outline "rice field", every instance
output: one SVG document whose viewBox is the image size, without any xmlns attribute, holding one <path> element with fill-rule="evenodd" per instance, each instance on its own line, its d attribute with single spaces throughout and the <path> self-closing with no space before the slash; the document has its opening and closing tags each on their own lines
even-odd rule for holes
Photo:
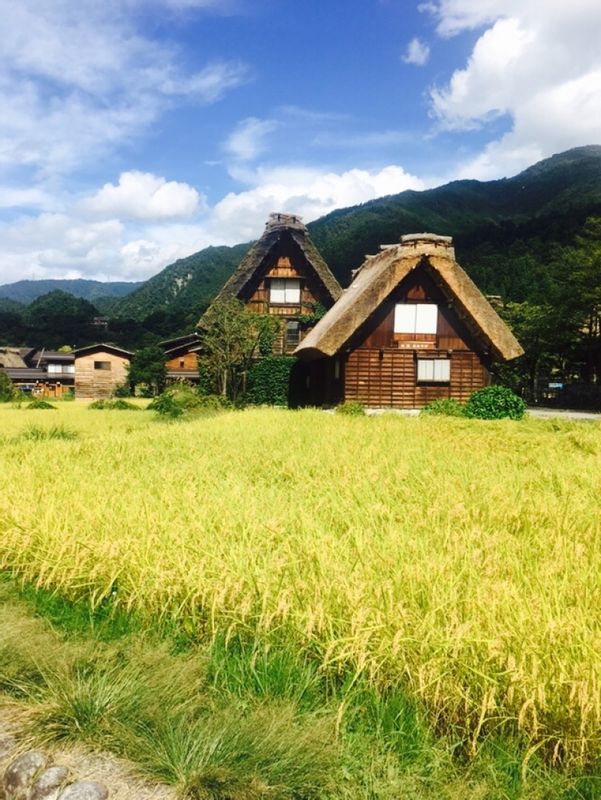
<svg viewBox="0 0 601 800">
<path fill-rule="evenodd" d="M 152 411 L 91 411 L 81 403 L 62 403 L 57 411 L 32 411 L 0 405 L 1 498 L 0 503 L 0 567 L 73 600 L 84 598 L 134 612 L 150 625 L 169 621 L 189 637 L 209 641 L 224 634 L 290 646 L 309 655 L 326 675 L 352 682 L 361 678 L 380 690 L 401 687 L 422 703 L 437 730 L 461 740 L 473 752 L 495 730 L 518 732 L 528 747 L 554 763 L 591 764 L 601 753 L 601 425 L 561 421 L 484 422 L 447 418 L 351 418 L 314 411 L 246 410 L 180 423 L 162 423 Z"/>
</svg>

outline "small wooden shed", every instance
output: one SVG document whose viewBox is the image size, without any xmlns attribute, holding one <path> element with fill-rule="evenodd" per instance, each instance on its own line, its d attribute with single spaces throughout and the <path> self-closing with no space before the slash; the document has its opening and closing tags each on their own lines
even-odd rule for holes
<svg viewBox="0 0 601 800">
<path fill-rule="evenodd" d="M 292 353 L 305 333 L 306 328 L 300 319 L 310 317 L 318 307 L 330 308 L 341 294 L 341 287 L 310 238 L 300 216 L 282 213 L 272 213 L 267 221 L 263 235 L 251 248 L 217 296 L 215 302 L 231 297 L 241 300 L 249 309 L 258 313 L 271 314 L 283 318 L 282 335 L 273 350 L 277 353 Z M 201 317 L 199 328 L 203 321 Z"/>
<path fill-rule="evenodd" d="M 424 233 L 403 236 L 399 244 L 382 246 L 380 254 L 367 257 L 338 301 L 294 351 L 303 363 L 303 378 L 307 403 L 321 405 L 355 400 L 371 407 L 419 408 L 436 399 L 452 398 L 464 403 L 472 392 L 490 383 L 490 366 L 495 361 L 508 361 L 524 353 L 519 342 L 456 260 L 451 237 Z"/>
<path fill-rule="evenodd" d="M 117 387 L 127 383 L 127 368 L 133 355 L 130 351 L 108 344 L 95 344 L 78 349 L 74 351 L 75 365 L 75 398 L 97 399 L 110 397 Z"/>
</svg>

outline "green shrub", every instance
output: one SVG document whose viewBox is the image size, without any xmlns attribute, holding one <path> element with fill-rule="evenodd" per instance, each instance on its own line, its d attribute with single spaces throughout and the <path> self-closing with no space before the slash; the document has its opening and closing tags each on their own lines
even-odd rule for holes
<svg viewBox="0 0 601 800">
<path fill-rule="evenodd" d="M 12 383 L 10 379 L 6 373 L 0 370 L 0 402 L 8 402 L 12 400 L 14 395 L 14 391 Z"/>
<path fill-rule="evenodd" d="M 118 398 L 125 398 L 130 397 L 132 393 L 128 384 L 121 384 L 114 389 L 113 393 L 113 397 Z"/>
<path fill-rule="evenodd" d="M 114 400 L 100 399 L 93 402 L 88 406 L 88 410 L 133 410 L 137 411 L 140 410 L 138 406 L 125 400 L 119 398 Z"/>
<path fill-rule="evenodd" d="M 250 404 L 261 405 L 288 405 L 289 386 L 291 371 L 296 359 L 288 356 L 270 356 L 255 362 L 249 370 L 248 377 L 246 399 Z"/>
<path fill-rule="evenodd" d="M 439 415 L 459 417 L 465 416 L 465 412 L 464 407 L 456 400 L 448 398 L 434 400 L 421 409 L 421 414 L 432 415 Z"/>
<path fill-rule="evenodd" d="M 186 384 L 177 384 L 168 388 L 160 395 L 154 398 L 147 408 L 167 417 L 179 417 L 186 414 L 191 416 L 209 414 L 232 408 L 231 402 L 226 398 L 215 395 L 200 395 L 191 387 Z"/>
<path fill-rule="evenodd" d="M 342 414 L 350 416 L 365 416 L 365 408 L 363 404 L 359 402 L 355 401 L 345 401 L 337 406 L 335 409 L 336 413 Z"/>
<path fill-rule="evenodd" d="M 56 410 L 56 407 L 46 401 L 42 399 L 36 398 L 29 403 L 26 408 L 29 410 L 31 409 L 38 410 L 44 410 L 51 409 Z"/>
<path fill-rule="evenodd" d="M 165 417 L 176 418 L 182 416 L 184 413 L 184 409 L 178 404 L 174 398 L 165 393 L 154 398 L 146 408 L 156 412 L 160 415 Z"/>
<path fill-rule="evenodd" d="M 465 407 L 464 415 L 471 418 L 486 419 L 499 419 L 503 418 L 518 419 L 522 418 L 526 408 L 526 403 L 510 389 L 499 385 L 495 385 L 478 390 L 471 395 Z"/>
</svg>

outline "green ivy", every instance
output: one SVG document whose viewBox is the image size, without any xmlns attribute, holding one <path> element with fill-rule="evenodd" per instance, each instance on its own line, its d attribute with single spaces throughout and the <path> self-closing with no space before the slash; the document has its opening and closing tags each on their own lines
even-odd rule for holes
<svg viewBox="0 0 601 800">
<path fill-rule="evenodd" d="M 288 405 L 290 374 L 295 361 L 294 357 L 284 356 L 271 356 L 255 362 L 248 371 L 247 390 L 246 399 L 249 404 Z"/>
</svg>

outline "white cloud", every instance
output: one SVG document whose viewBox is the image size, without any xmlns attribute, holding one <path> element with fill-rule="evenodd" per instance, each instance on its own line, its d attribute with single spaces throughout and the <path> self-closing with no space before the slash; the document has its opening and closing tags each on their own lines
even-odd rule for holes
<svg viewBox="0 0 601 800">
<path fill-rule="evenodd" d="M 239 122 L 224 144 L 224 151 L 236 160 L 245 161 L 254 160 L 266 150 L 266 138 L 279 126 L 275 120 L 250 117 Z"/>
<path fill-rule="evenodd" d="M 596 0 L 574 0 L 568 5 L 562 0 L 443 0 L 427 9 L 437 16 L 439 34 L 448 36 L 470 29 L 487 26 L 477 41 L 465 67 L 455 71 L 447 85 L 431 91 L 432 110 L 440 127 L 450 130 L 463 130 L 486 125 L 492 119 L 506 114 L 511 126 L 509 131 L 487 145 L 483 152 L 455 171 L 456 176 L 491 178 L 511 173 L 527 166 L 537 159 L 568 148 L 601 141 L 601 50 L 598 45 L 601 28 L 601 4 Z"/>
<path fill-rule="evenodd" d="M 64 212 L 46 212 L 0 225 L 3 246 L 0 252 L 0 283 L 22 278 L 63 277 L 67 272 L 101 280 L 138 280 L 148 278 L 170 263 L 211 244 L 233 244 L 257 238 L 270 212 L 288 211 L 300 214 L 307 222 L 333 210 L 404 190 L 424 188 L 420 180 L 394 164 L 375 171 L 353 169 L 340 173 L 290 166 L 269 169 L 259 168 L 246 174 L 251 188 L 227 195 L 210 210 L 197 201 L 191 216 L 184 223 L 169 220 L 166 215 L 179 203 L 180 211 L 190 212 L 198 194 L 190 186 L 143 173 L 124 173 L 117 184 L 107 184 L 90 198 L 68 204 Z M 104 219 L 89 218 L 92 211 Z"/>
<path fill-rule="evenodd" d="M 141 35 L 136 28 L 134 0 L 107 0 L 106 4 L 91 0 L 19 0 L 0 0 L 0 101 L 3 111 L 0 121 L 0 166 L 7 170 L 23 166 L 44 174 L 58 174 L 68 172 L 137 135 L 179 98 L 205 103 L 215 102 L 226 92 L 248 80 L 248 69 L 237 61 L 214 62 L 197 71 L 183 70 L 176 47 Z"/>
<path fill-rule="evenodd" d="M 93 196 L 82 202 L 83 210 L 96 215 L 111 216 L 141 220 L 151 220 L 190 217 L 206 206 L 206 199 L 201 197 L 194 188 L 185 183 L 165 180 L 165 178 L 137 171 L 129 171 L 121 174 L 117 185 L 107 183 Z"/>
<path fill-rule="evenodd" d="M 255 185 L 251 189 L 238 193 L 230 193 L 214 207 L 207 228 L 217 240 L 231 244 L 257 237 L 270 212 L 277 211 L 296 213 L 310 221 L 335 209 L 364 202 L 373 198 L 400 192 L 406 189 L 423 189 L 422 182 L 398 166 L 391 165 L 374 172 L 358 169 L 349 170 L 340 174 L 298 167 L 282 167 L 271 169 L 259 168 L 254 174 Z"/>
<path fill-rule="evenodd" d="M 428 45 L 423 42 L 418 38 L 413 38 L 408 44 L 402 59 L 406 63 L 418 66 L 422 66 L 426 64 L 430 55 L 430 49 Z"/>
</svg>

